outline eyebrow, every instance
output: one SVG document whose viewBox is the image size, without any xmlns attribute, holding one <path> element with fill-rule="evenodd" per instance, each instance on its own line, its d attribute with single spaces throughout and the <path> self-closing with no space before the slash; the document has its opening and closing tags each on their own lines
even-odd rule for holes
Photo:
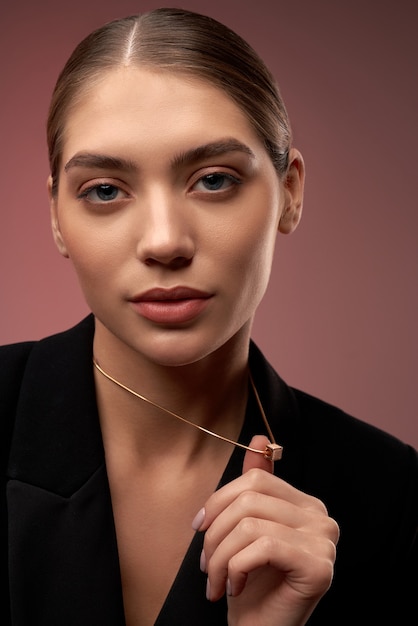
<svg viewBox="0 0 418 626">
<path fill-rule="evenodd" d="M 181 153 L 174 157 L 172 164 L 173 168 L 188 164 L 192 162 L 201 160 L 205 158 L 216 157 L 231 152 L 239 152 L 249 155 L 252 159 L 256 159 L 254 152 L 245 144 L 233 138 L 222 139 L 222 140 L 209 143 L 191 149 Z"/>
<path fill-rule="evenodd" d="M 249 155 L 252 159 L 256 158 L 254 152 L 245 144 L 233 138 L 221 139 L 223 140 L 208 143 L 180 153 L 173 158 L 171 164 L 174 169 L 187 164 L 207 158 L 215 157 L 232 152 L 239 152 Z M 65 173 L 72 168 L 79 167 L 94 169 L 114 169 L 122 171 L 134 172 L 138 170 L 137 165 L 131 160 L 104 154 L 85 152 L 79 152 L 69 159 L 64 168 Z"/>
<path fill-rule="evenodd" d="M 65 172 L 74 167 L 79 167 L 101 169 L 114 169 L 126 171 L 136 171 L 137 167 L 133 161 L 109 155 L 84 152 L 77 153 L 65 164 L 64 169 Z"/>
</svg>

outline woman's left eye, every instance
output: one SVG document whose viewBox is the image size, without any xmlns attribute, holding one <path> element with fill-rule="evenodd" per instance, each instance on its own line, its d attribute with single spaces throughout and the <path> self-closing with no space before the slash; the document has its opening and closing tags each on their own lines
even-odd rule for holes
<svg viewBox="0 0 418 626">
<path fill-rule="evenodd" d="M 241 184 L 241 180 L 230 174 L 224 173 L 214 172 L 201 177 L 193 186 L 193 190 L 197 191 L 214 192 L 226 190 L 236 185 Z"/>
<path fill-rule="evenodd" d="M 97 184 L 86 189 L 82 191 L 78 197 L 81 198 L 85 198 L 91 202 L 101 202 L 105 203 L 121 199 L 126 197 L 126 195 L 120 188 L 116 186 L 111 184 L 104 183 L 102 184 Z"/>
</svg>

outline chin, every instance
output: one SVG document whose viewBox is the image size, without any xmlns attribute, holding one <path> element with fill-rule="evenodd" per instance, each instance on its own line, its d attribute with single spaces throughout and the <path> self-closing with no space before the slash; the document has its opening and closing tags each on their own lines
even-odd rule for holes
<svg viewBox="0 0 418 626">
<path fill-rule="evenodd" d="M 179 367 L 192 365 L 202 361 L 211 355 L 218 349 L 222 342 L 212 340 L 208 338 L 204 339 L 190 336 L 186 337 L 184 333 L 174 332 L 170 332 L 169 336 L 160 337 L 147 346 L 139 350 L 151 361 L 158 365 L 166 367 Z"/>
</svg>

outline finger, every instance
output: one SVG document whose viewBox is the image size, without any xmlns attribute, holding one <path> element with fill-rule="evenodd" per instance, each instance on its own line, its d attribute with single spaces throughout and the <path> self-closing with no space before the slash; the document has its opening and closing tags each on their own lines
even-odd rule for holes
<svg viewBox="0 0 418 626">
<path fill-rule="evenodd" d="M 221 593 L 227 576 L 228 564 L 231 558 L 259 538 L 274 537 L 289 544 L 297 546 L 299 550 L 306 552 L 319 552 L 330 547 L 334 550 L 338 539 L 338 527 L 335 521 L 321 513 L 314 512 L 274 498 L 253 492 L 241 494 L 228 510 L 220 514 L 206 532 L 204 543 L 204 560 L 214 594 Z"/>
<path fill-rule="evenodd" d="M 239 595 L 246 584 L 249 574 L 265 566 L 271 567 L 285 575 L 289 586 L 302 597 L 320 596 L 328 589 L 331 584 L 336 553 L 335 546 L 331 541 L 323 541 L 316 545 L 313 550 L 307 550 L 297 542 L 289 542 L 281 537 L 266 536 L 258 538 L 233 556 L 228 563 L 229 592 L 233 596 Z"/>
<path fill-rule="evenodd" d="M 268 460 L 261 454 L 247 450 L 243 463 L 243 474 L 251 469 L 256 468 L 262 469 L 270 473 L 273 473 L 273 462 Z M 264 451 L 267 445 L 270 443 L 267 437 L 263 435 L 254 435 L 250 443 L 250 447 L 255 449 Z"/>
<path fill-rule="evenodd" d="M 213 599 L 223 595 L 229 570 L 231 574 L 229 577 L 231 581 L 245 580 L 240 576 L 245 572 L 241 569 L 246 562 L 250 568 L 249 561 L 243 561 L 241 566 L 239 556 L 241 552 L 252 554 L 246 551 L 248 547 L 257 544 L 259 540 L 263 539 L 262 546 L 266 541 L 270 546 L 270 541 L 279 541 L 288 545 L 295 545 L 301 552 L 322 554 L 326 552 L 331 544 L 329 539 L 296 529 L 288 527 L 282 524 L 262 519 L 249 517 L 240 520 L 224 540 L 219 543 L 213 553 L 205 544 L 205 567 L 210 579 L 210 587 Z M 239 585 L 233 584 L 236 595 Z M 255 566 L 245 571 L 247 575 L 251 569 L 255 569 Z M 269 563 L 260 563 L 264 565 Z"/>
<path fill-rule="evenodd" d="M 205 547 L 206 557 L 210 557 L 225 538 L 235 529 L 240 528 L 246 520 L 264 520 L 274 522 L 292 528 L 296 528 L 301 530 L 313 528 L 320 533 L 324 525 L 321 520 L 321 516 L 313 512 L 283 500 L 254 491 L 244 491 L 237 496 L 225 510 L 220 512 L 206 531 L 205 540 Z"/>
<path fill-rule="evenodd" d="M 229 507 L 242 494 L 251 492 L 273 497 L 301 508 L 324 515 L 328 515 L 326 509 L 322 502 L 316 498 L 300 491 L 273 474 L 257 468 L 252 468 L 245 473 L 213 493 L 205 503 L 205 507 L 198 512 L 192 524 L 194 529 L 202 531 L 206 530 L 218 516 Z M 261 456 L 256 453 L 252 453 L 257 456 Z"/>
</svg>

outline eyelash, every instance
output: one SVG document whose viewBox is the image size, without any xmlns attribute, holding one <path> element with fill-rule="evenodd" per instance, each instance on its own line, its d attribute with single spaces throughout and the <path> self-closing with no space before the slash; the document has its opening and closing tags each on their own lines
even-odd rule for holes
<svg viewBox="0 0 418 626">
<path fill-rule="evenodd" d="M 197 190 L 197 193 L 207 193 L 211 194 L 224 193 L 230 190 L 234 187 L 238 185 L 242 184 L 242 180 L 228 173 L 222 172 L 214 171 L 199 177 L 197 181 L 192 185 L 192 190 L 200 183 L 208 182 L 210 178 L 218 180 L 218 182 L 220 178 L 222 181 L 222 186 L 225 181 L 228 181 L 230 183 L 225 190 L 224 188 L 218 189 L 206 189 L 202 191 Z"/>
<path fill-rule="evenodd" d="M 191 189 L 195 194 L 212 196 L 230 193 L 236 186 L 241 185 L 243 181 L 237 177 L 225 172 L 214 171 L 199 177 L 191 186 Z M 107 182 L 100 182 L 90 186 L 77 195 L 77 199 L 82 200 L 86 200 L 94 204 L 112 204 L 128 197 L 127 191 L 126 193 L 117 185 Z M 98 197 L 99 190 L 109 189 L 118 196 L 119 192 L 125 194 L 123 198 L 113 197 L 106 199 L 101 198 L 93 199 L 89 197 L 94 191 Z M 210 179 L 216 183 L 221 183 L 221 188 L 211 189 L 195 189 L 200 184 L 210 184 Z M 224 186 L 225 182 L 229 183 L 225 189 Z"/>
<path fill-rule="evenodd" d="M 93 203 L 98 204 L 109 204 L 113 202 L 118 201 L 118 198 L 112 198 L 108 201 L 99 198 L 99 200 L 93 200 L 88 196 L 95 191 L 97 195 L 99 189 L 109 188 L 117 192 L 122 192 L 122 189 L 116 185 L 109 183 L 103 182 L 92 185 L 81 192 L 77 197 L 79 200 L 85 199 Z"/>
</svg>

